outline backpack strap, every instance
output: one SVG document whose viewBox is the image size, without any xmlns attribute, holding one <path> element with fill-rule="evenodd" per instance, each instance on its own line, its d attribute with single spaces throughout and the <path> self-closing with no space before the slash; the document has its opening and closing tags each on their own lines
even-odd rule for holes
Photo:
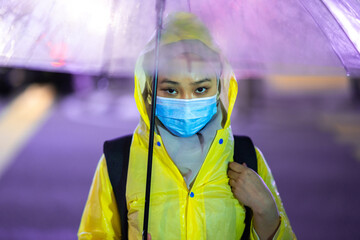
<svg viewBox="0 0 360 240">
<path fill-rule="evenodd" d="M 112 140 L 104 142 L 103 151 L 105 156 L 109 178 L 111 183 L 117 204 L 118 211 L 120 216 L 121 230 L 122 240 L 128 239 L 128 222 L 127 215 L 126 192 L 126 187 L 128 167 L 129 161 L 130 149 L 132 138 L 132 134 Z"/>
<path fill-rule="evenodd" d="M 234 161 L 241 164 L 244 163 L 250 168 L 257 172 L 257 158 L 255 149 L 254 145 L 252 141 L 249 137 L 245 136 L 238 136 L 234 135 Z M 252 215 L 253 215 L 252 211 L 249 207 L 245 206 L 246 212 L 245 218 L 244 223 L 245 221 L 245 227 L 241 240 L 246 240 L 250 239 L 250 230 Z"/>
<path fill-rule="evenodd" d="M 247 136 L 238 136 L 234 135 L 234 161 L 241 164 L 244 163 L 250 168 L 256 172 L 257 172 L 257 159 L 256 154 L 255 147 L 251 139 Z"/>
</svg>

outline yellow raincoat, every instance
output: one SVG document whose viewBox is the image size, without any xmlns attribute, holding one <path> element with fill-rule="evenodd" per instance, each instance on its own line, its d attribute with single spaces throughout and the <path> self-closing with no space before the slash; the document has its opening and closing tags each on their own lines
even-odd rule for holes
<svg viewBox="0 0 360 240">
<path fill-rule="evenodd" d="M 155 134 L 151 190 L 149 225 L 149 232 L 154 240 L 163 239 L 227 239 L 240 239 L 244 230 L 245 209 L 233 195 L 227 174 L 228 163 L 233 160 L 234 142 L 230 124 L 230 118 L 237 94 L 237 82 L 229 66 L 223 61 L 220 99 L 225 109 L 224 114 L 223 128 L 218 130 L 202 166 L 191 188 L 188 188 L 180 172 L 169 156 L 165 148 L 160 135 Z M 130 153 L 126 194 L 128 213 L 128 233 L 129 239 L 141 239 L 143 225 L 143 221 L 146 175 L 149 131 L 149 119 L 147 111 L 147 100 L 143 98 L 146 87 L 146 76 L 142 66 L 143 57 L 139 57 L 135 71 L 135 99 L 141 118 L 133 136 Z M 120 222 L 116 202 L 108 174 L 105 158 L 102 156 L 98 165 L 83 214 L 78 234 L 78 239 L 120 239 L 121 235 Z M 194 39 L 202 41 L 206 46 L 219 53 L 204 25 L 192 15 L 187 13 L 178 13 L 170 17 L 164 28 L 162 35 L 161 45 L 188 39 Z M 267 185 L 274 197 L 281 216 L 281 222 L 274 239 L 296 239 L 294 235 L 277 190 L 271 172 L 260 151 L 256 148 L 258 163 L 258 173 Z M 252 227 L 250 239 L 259 239 Z M 154 42 L 149 42 L 148 49 L 152 48 Z"/>
</svg>

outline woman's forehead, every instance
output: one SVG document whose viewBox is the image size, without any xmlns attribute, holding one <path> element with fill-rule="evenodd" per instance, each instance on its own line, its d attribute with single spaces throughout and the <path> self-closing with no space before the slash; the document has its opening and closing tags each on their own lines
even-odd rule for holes
<svg viewBox="0 0 360 240">
<path fill-rule="evenodd" d="M 187 76 L 187 75 L 203 77 L 216 77 L 217 75 L 216 71 L 212 62 L 203 60 L 200 56 L 190 53 L 186 53 L 188 54 L 183 54 L 171 59 L 164 59 L 159 62 L 159 75 L 166 76 Z"/>
<path fill-rule="evenodd" d="M 211 49 L 199 40 L 183 40 L 168 44 L 162 45 L 159 50 L 159 54 L 158 59 L 159 69 L 165 74 L 175 74 L 186 73 L 185 70 L 189 73 L 195 71 L 201 74 L 207 75 L 212 73 L 210 72 L 215 72 L 215 74 L 220 75 L 222 66 L 219 54 Z M 154 51 L 148 51 L 144 56 L 143 66 L 145 71 L 150 74 L 152 74 L 154 70 L 155 62 L 155 55 Z M 202 69 L 198 69 L 198 65 L 202 65 Z M 209 71 L 209 68 L 213 70 L 214 71 Z M 179 69 L 181 66 L 181 71 Z"/>
</svg>

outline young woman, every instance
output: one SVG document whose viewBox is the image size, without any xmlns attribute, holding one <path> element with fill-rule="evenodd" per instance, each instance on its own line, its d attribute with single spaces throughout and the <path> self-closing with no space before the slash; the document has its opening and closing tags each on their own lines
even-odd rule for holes
<svg viewBox="0 0 360 240">
<path fill-rule="evenodd" d="M 260 151 L 256 147 L 257 163 L 258 169 L 257 173 L 246 166 L 233 162 L 234 140 L 230 125 L 230 118 L 237 94 L 237 85 L 234 74 L 214 43 L 206 27 L 191 13 L 177 13 L 168 17 L 165 22 L 160 45 L 159 72 L 157 96 L 156 126 L 151 189 L 149 231 L 152 239 L 240 239 L 244 231 L 245 206 L 250 207 L 253 213 L 251 224 L 250 239 L 295 239 L 269 168 Z M 113 189 L 109 179 L 105 156 L 101 158 L 95 174 L 83 215 L 78 234 L 79 239 L 120 239 L 123 232 L 127 231 L 129 239 L 141 239 L 143 222 L 149 129 L 154 42 L 154 38 L 147 46 L 138 60 L 135 71 L 135 99 L 141 118 L 133 135 L 130 151 L 126 191 L 128 229 L 122 229 Z"/>
</svg>

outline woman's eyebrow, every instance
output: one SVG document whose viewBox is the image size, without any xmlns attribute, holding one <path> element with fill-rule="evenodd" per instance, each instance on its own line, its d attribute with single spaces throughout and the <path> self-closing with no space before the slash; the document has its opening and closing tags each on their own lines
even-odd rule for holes
<svg viewBox="0 0 360 240">
<path fill-rule="evenodd" d="M 194 85 L 198 85 L 201 84 L 205 82 L 211 82 L 211 79 L 210 78 L 206 78 L 192 83 L 190 84 Z"/>
<path fill-rule="evenodd" d="M 166 79 L 161 80 L 160 83 L 161 84 L 166 83 L 175 85 L 179 85 L 179 82 L 174 81 L 164 78 Z"/>
</svg>

